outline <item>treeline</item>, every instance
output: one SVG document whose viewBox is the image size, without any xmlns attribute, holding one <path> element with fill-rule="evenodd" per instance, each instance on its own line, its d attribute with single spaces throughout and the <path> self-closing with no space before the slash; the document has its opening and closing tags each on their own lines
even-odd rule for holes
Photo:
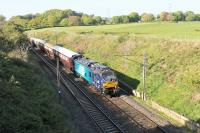
<svg viewBox="0 0 200 133">
<path fill-rule="evenodd" d="M 19 26 L 9 22 L 4 21 L 6 17 L 0 16 L 0 133 L 56 133 L 60 133 L 65 132 L 64 119 L 64 113 L 62 107 L 58 103 L 52 84 L 45 77 L 44 73 L 39 66 L 35 65 L 36 63 L 31 55 L 27 54 L 26 58 L 22 58 L 17 51 L 26 51 L 28 47 L 28 41 L 26 36 L 23 31 Z M 12 56 L 10 54 L 14 52 L 16 54 Z M 20 56 L 17 58 L 14 56 Z"/>
<path fill-rule="evenodd" d="M 200 21 L 200 14 L 195 14 L 194 12 L 190 11 L 184 13 L 181 11 L 178 11 L 174 12 L 161 12 L 159 15 L 155 16 L 151 13 L 144 13 L 140 15 L 136 12 L 133 12 L 128 15 L 116 16 L 112 17 L 111 23 L 114 24 L 124 23 L 137 22 L 145 22 L 162 21 L 170 21 L 174 22 L 183 21 Z"/>
<path fill-rule="evenodd" d="M 78 13 L 74 11 L 69 9 L 65 10 L 52 9 L 52 10 L 45 11 L 44 13 L 38 14 L 32 15 L 34 14 L 29 14 L 22 16 L 16 16 L 12 17 L 9 21 L 21 26 L 26 29 L 37 28 L 42 28 L 59 26 L 63 26 L 63 27 L 67 26 L 71 26 L 88 25 L 100 25 L 105 24 L 105 20 L 103 19 L 99 16 L 89 15 L 81 13 Z"/>
<path fill-rule="evenodd" d="M 61 27 L 74 26 L 84 26 L 93 25 L 114 24 L 126 23 L 139 22 L 143 22 L 164 21 L 170 21 L 174 22 L 183 21 L 200 21 L 200 14 L 195 14 L 195 13 L 191 11 L 185 12 L 185 13 L 181 11 L 171 12 L 162 12 L 158 15 L 156 16 L 151 13 L 144 13 L 140 15 L 136 12 L 133 12 L 128 15 L 116 16 L 111 17 L 113 18 L 103 18 L 99 16 L 90 15 L 82 13 L 79 13 L 70 9 L 62 10 L 56 9 L 53 9 L 46 11 L 43 13 L 33 14 L 29 14 L 21 16 L 13 16 L 9 21 L 20 26 L 24 29 L 41 28 L 52 27 L 56 27 L 63 26 Z"/>
</svg>

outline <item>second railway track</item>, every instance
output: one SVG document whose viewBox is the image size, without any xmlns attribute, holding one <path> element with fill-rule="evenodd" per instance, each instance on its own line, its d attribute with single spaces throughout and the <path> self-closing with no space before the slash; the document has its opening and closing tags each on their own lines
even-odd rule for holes
<svg viewBox="0 0 200 133">
<path fill-rule="evenodd" d="M 101 101 L 103 101 L 108 105 L 119 112 L 125 115 L 129 121 L 130 121 L 134 124 L 140 126 L 143 131 L 143 132 L 152 133 L 167 133 L 167 131 L 161 127 L 156 123 L 149 118 L 145 115 L 136 109 L 134 108 L 130 105 L 120 98 L 116 97 L 108 98 L 110 97 L 103 96 L 105 97 L 100 97 L 101 99 Z"/>
</svg>

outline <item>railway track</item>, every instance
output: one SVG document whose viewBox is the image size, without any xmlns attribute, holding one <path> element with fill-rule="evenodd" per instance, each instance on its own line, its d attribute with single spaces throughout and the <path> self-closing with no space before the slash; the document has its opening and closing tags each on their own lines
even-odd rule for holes
<svg viewBox="0 0 200 133">
<path fill-rule="evenodd" d="M 149 118 L 145 115 L 136 109 L 134 108 L 123 100 L 117 97 L 113 97 L 111 98 L 104 96 L 105 97 L 101 97 L 102 101 L 106 102 L 104 103 L 110 106 L 108 107 L 112 107 L 113 110 L 114 108 L 126 116 L 128 120 L 132 122 L 134 124 L 140 126 L 143 132 L 150 133 L 167 133 L 167 131 L 161 127 L 156 123 Z"/>
<path fill-rule="evenodd" d="M 98 104 L 95 103 L 80 87 L 76 85 L 76 84 L 73 80 L 66 76 L 66 75 L 62 70 L 60 76 L 61 82 L 71 93 L 78 102 L 88 115 L 94 122 L 95 124 L 102 132 L 107 133 L 124 133 L 125 131 L 118 121 L 116 120 L 114 120 L 107 115 L 106 111 L 103 107 Z M 54 74 L 56 74 L 56 68 L 54 64 L 46 58 L 33 49 L 32 50 L 34 53 L 36 55 L 49 67 Z M 69 86 L 74 86 L 73 89 L 69 89 L 72 88 Z"/>
</svg>

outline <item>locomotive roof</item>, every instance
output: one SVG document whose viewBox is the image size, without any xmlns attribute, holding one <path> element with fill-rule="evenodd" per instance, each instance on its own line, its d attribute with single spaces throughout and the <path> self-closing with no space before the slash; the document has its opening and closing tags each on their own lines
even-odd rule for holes
<svg viewBox="0 0 200 133">
<path fill-rule="evenodd" d="M 60 53 L 70 58 L 75 55 L 81 55 L 77 53 L 65 48 L 58 46 L 54 46 L 54 50 L 55 50 Z"/>
<path fill-rule="evenodd" d="M 82 58 L 77 61 L 82 64 L 83 64 L 83 65 L 88 67 L 90 69 L 94 71 L 94 72 L 101 73 L 105 71 L 109 71 L 111 69 L 109 67 L 98 63 L 92 60 L 86 58 Z"/>
<path fill-rule="evenodd" d="M 82 58 L 77 61 L 85 66 L 89 66 L 95 64 L 96 62 L 86 58 Z"/>
<path fill-rule="evenodd" d="M 92 67 L 91 65 L 91 69 L 95 71 L 100 72 L 110 71 L 110 68 L 107 66 L 97 63 L 95 63 Z"/>
</svg>

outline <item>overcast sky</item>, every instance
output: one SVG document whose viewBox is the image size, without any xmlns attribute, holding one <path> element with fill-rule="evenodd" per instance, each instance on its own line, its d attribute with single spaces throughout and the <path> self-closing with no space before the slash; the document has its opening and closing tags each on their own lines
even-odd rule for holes
<svg viewBox="0 0 200 133">
<path fill-rule="evenodd" d="M 200 13 L 200 0 L 0 0 L 0 14 L 5 16 L 8 18 L 15 15 L 22 15 L 30 13 L 40 13 L 45 11 L 46 10 L 55 8 L 60 9 L 71 9 L 80 12 L 97 15 L 104 17 L 111 17 L 115 15 L 124 15 L 128 14 L 133 11 L 139 12 L 140 14 L 144 12 L 150 12 L 154 14 L 156 14 L 162 11 L 178 11 L 176 10 L 186 11 L 190 10 L 196 12 L 196 13 Z"/>
</svg>

